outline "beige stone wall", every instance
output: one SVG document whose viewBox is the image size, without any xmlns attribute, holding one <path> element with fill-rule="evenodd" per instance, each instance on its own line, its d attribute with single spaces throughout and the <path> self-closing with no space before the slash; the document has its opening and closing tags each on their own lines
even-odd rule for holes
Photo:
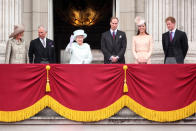
<svg viewBox="0 0 196 131">
<path fill-rule="evenodd" d="M 121 0 L 120 3 L 120 5 L 116 5 L 116 6 L 120 6 L 120 29 L 126 32 L 127 40 L 127 47 L 125 56 L 126 58 L 126 63 L 133 63 L 133 58 L 132 49 L 131 44 L 132 46 L 132 38 L 134 34 L 135 36 L 135 26 L 134 21 L 136 9 L 136 4 L 135 0 Z"/>
<path fill-rule="evenodd" d="M 22 0 L 22 19 L 23 23 L 25 26 L 25 31 L 24 38 L 28 43 L 32 38 L 32 25 L 33 21 L 31 20 L 33 20 L 32 15 L 32 10 L 33 12 L 32 7 L 32 0 Z"/>
<path fill-rule="evenodd" d="M 37 38 L 38 34 L 37 35 L 38 26 L 41 25 L 45 25 L 43 26 L 48 27 L 48 0 L 21 0 L 23 1 L 23 5 L 22 10 L 23 8 L 22 17 L 23 15 L 22 20 L 24 23 L 26 28 L 25 35 L 25 39 L 30 42 L 30 40 Z"/>
</svg>

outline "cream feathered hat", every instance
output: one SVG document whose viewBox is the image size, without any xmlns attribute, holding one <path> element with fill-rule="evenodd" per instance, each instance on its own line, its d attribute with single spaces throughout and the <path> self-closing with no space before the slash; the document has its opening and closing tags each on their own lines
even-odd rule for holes
<svg viewBox="0 0 196 131">
<path fill-rule="evenodd" d="M 14 27 L 14 32 L 12 33 L 11 34 L 9 37 L 10 38 L 14 37 L 18 34 L 24 32 L 25 28 L 24 29 L 24 25 L 20 24 L 16 25 Z"/>
<path fill-rule="evenodd" d="M 145 22 L 145 21 L 142 17 L 138 16 L 135 18 L 135 22 L 137 26 L 139 26 L 146 23 Z"/>
</svg>

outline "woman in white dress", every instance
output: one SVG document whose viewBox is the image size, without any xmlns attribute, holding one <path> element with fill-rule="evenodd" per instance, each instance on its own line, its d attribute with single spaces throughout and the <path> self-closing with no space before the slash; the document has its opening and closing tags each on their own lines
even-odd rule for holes
<svg viewBox="0 0 196 131">
<path fill-rule="evenodd" d="M 83 32 L 85 31 L 83 30 L 79 29 L 81 30 L 77 30 L 72 33 L 75 34 L 70 37 L 70 41 L 68 45 L 67 46 L 65 51 L 70 53 L 70 62 L 68 63 L 73 64 L 90 64 L 92 61 L 92 55 L 91 50 L 89 44 L 85 43 L 83 43 L 84 40 L 87 36 L 87 34 Z M 72 42 L 75 40 L 77 42 Z"/>
</svg>

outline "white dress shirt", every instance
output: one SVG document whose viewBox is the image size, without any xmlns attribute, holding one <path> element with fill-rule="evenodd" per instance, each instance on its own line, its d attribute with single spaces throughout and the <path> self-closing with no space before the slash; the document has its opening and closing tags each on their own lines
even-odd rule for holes
<svg viewBox="0 0 196 131">
<path fill-rule="evenodd" d="M 116 37 L 117 29 L 115 30 L 110 29 L 111 34 L 113 37 L 113 32 L 115 32 L 115 35 Z"/>
<path fill-rule="evenodd" d="M 176 30 L 176 28 L 171 31 L 168 32 L 171 33 L 172 31 L 172 40 L 174 38 Z"/>
</svg>

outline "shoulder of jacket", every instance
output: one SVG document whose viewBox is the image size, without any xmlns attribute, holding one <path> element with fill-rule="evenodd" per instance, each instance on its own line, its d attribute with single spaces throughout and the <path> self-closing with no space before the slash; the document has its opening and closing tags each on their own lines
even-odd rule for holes
<svg viewBox="0 0 196 131">
<path fill-rule="evenodd" d="M 14 41 L 14 38 L 10 38 L 9 37 L 8 42 Z"/>
<path fill-rule="evenodd" d="M 176 29 L 176 32 L 184 34 L 186 34 L 186 32 Z"/>
<path fill-rule="evenodd" d="M 73 42 L 72 45 L 75 45 L 73 46 L 77 45 L 77 42 Z"/>
<path fill-rule="evenodd" d="M 152 35 L 148 35 L 148 36 L 151 40 L 153 38 Z"/>
<path fill-rule="evenodd" d="M 84 45 L 89 47 L 91 46 L 87 43 L 83 43 Z"/>
<path fill-rule="evenodd" d="M 38 38 L 31 40 L 31 42 L 34 42 L 39 40 L 39 38 Z"/>
<path fill-rule="evenodd" d="M 105 35 L 111 31 L 109 30 L 104 32 L 103 31 L 102 35 Z"/>
<path fill-rule="evenodd" d="M 126 34 L 125 33 L 125 32 L 121 30 L 116 30 L 120 33 Z"/>
<path fill-rule="evenodd" d="M 46 38 L 47 41 L 53 42 L 53 40 Z"/>
<path fill-rule="evenodd" d="M 132 39 L 136 39 L 137 35 L 134 35 L 132 38 Z"/>
<path fill-rule="evenodd" d="M 162 34 L 163 36 L 168 34 L 168 31 Z"/>
</svg>

